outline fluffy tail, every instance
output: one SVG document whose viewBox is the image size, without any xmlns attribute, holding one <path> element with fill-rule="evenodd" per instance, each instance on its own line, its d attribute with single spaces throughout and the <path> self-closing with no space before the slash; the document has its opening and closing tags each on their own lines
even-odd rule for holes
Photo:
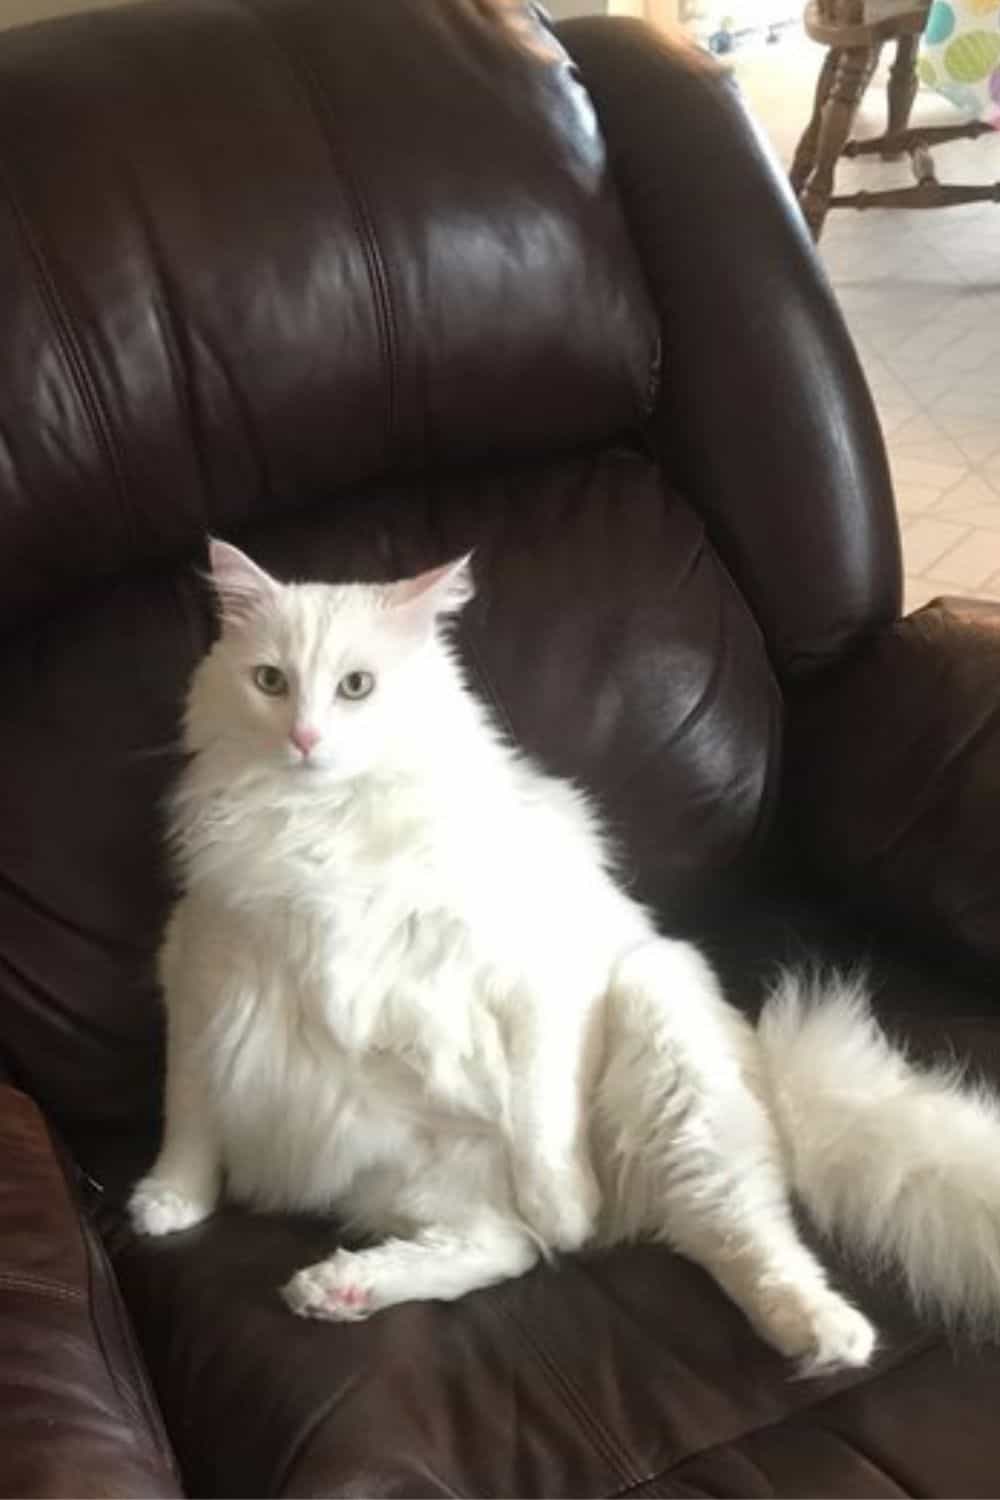
<svg viewBox="0 0 1000 1500">
<path fill-rule="evenodd" d="M 867 1262 L 899 1270 L 917 1306 L 982 1333 L 1000 1330 L 1000 1103 L 987 1089 L 966 1085 L 959 1067 L 913 1065 L 887 1038 L 871 1014 L 864 982 L 854 978 L 820 979 L 785 972 L 771 994 L 758 1025 L 769 1097 L 789 1155 L 794 1190 L 818 1227 Z"/>
</svg>

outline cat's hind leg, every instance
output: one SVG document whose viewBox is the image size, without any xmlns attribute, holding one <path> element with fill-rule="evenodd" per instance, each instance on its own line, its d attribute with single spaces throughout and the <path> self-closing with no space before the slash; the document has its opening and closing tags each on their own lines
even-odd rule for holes
<svg viewBox="0 0 1000 1500">
<path fill-rule="evenodd" d="M 867 1364 L 876 1346 L 876 1331 L 862 1313 L 831 1287 L 821 1264 L 801 1240 L 778 1181 L 768 1176 L 741 1180 L 738 1173 L 728 1179 L 732 1199 L 723 1214 L 692 1202 L 675 1201 L 661 1235 L 671 1246 L 706 1269 L 742 1311 L 762 1338 L 779 1352 L 797 1362 L 800 1374 L 809 1376 Z M 751 1205 L 763 1202 L 763 1193 L 769 1198 L 766 1217 Z"/>
<path fill-rule="evenodd" d="M 660 1239 L 708 1270 L 769 1344 L 797 1362 L 803 1375 L 867 1363 L 876 1343 L 875 1331 L 864 1316 L 830 1286 L 824 1268 L 800 1237 L 791 1208 L 783 1149 L 756 1080 L 756 1033 L 725 1000 L 713 971 L 695 948 L 659 939 L 631 952 L 617 967 L 611 991 L 614 1041 L 598 1099 L 597 1131 L 613 1209 L 605 1237 Z"/>
<path fill-rule="evenodd" d="M 535 1244 L 517 1225 L 495 1217 L 484 1217 L 464 1227 L 427 1228 L 410 1239 L 395 1238 L 361 1251 L 339 1250 L 325 1260 L 297 1272 L 281 1290 L 285 1302 L 297 1315 L 335 1321 L 356 1321 L 401 1302 L 419 1300 L 456 1300 L 467 1293 L 525 1273 L 540 1255 Z"/>
</svg>

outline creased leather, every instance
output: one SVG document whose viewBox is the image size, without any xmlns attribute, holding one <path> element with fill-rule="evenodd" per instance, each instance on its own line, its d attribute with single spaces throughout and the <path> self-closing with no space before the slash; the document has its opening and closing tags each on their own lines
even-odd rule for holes
<svg viewBox="0 0 1000 1500">
<path fill-rule="evenodd" d="M 785 793 L 789 816 L 808 858 L 861 907 L 904 932 L 935 938 L 995 970 L 1000 961 L 1000 604 L 946 598 L 922 609 L 882 633 L 869 649 L 791 701 L 792 738 Z"/>
<path fill-rule="evenodd" d="M 174 1496 L 181 1493 L 175 1466 L 132 1336 L 114 1277 L 95 1233 L 86 1227 L 49 1132 L 35 1104 L 15 1088 L 0 1083 L 0 1495 L 26 1497 Z"/>
</svg>

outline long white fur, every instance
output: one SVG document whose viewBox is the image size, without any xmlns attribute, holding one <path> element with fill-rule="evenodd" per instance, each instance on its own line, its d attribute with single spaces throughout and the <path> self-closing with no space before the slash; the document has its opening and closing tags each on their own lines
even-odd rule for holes
<svg viewBox="0 0 1000 1500">
<path fill-rule="evenodd" d="M 1000 1105 L 986 1086 L 968 1086 L 958 1065 L 914 1066 L 890 1043 L 873 1016 L 862 976 L 803 976 L 784 973 L 777 984 L 758 1024 L 769 1100 L 788 1148 L 790 1183 L 818 1227 L 865 1261 L 900 1272 L 916 1305 L 978 1334 L 996 1334 L 1000 1321 Z"/>
<path fill-rule="evenodd" d="M 392 586 L 278 585 L 233 548 L 212 544 L 213 571 L 223 619 L 222 636 L 193 675 L 184 727 L 191 760 L 173 799 L 173 842 L 184 886 L 160 954 L 168 1033 L 165 1136 L 160 1158 L 130 1200 L 136 1229 L 153 1234 L 183 1229 L 212 1213 L 221 1192 L 254 1207 L 328 1212 L 368 1245 L 302 1269 L 283 1291 L 294 1312 L 333 1319 L 361 1318 L 405 1299 L 455 1297 L 525 1271 L 542 1254 L 641 1237 L 661 1239 L 709 1269 L 765 1338 L 809 1372 L 868 1360 L 876 1339 L 868 1320 L 830 1287 L 823 1267 L 798 1236 L 789 1199 L 794 1190 L 819 1226 L 876 1260 L 898 1262 L 918 1302 L 989 1324 L 1000 1309 L 1000 1115 L 993 1100 L 946 1073 L 915 1070 L 884 1039 L 859 988 L 843 981 L 820 993 L 786 974 L 755 1031 L 725 999 L 711 967 L 693 946 L 665 939 L 616 881 L 597 815 L 579 790 L 546 774 L 504 742 L 465 683 L 439 627 L 472 593 L 468 560 Z M 252 674 L 263 663 L 287 673 L 286 696 L 262 694 Z M 337 686 L 355 671 L 374 675 L 371 697 L 349 702 Z M 308 757 L 288 737 L 306 722 L 322 736 Z"/>
</svg>

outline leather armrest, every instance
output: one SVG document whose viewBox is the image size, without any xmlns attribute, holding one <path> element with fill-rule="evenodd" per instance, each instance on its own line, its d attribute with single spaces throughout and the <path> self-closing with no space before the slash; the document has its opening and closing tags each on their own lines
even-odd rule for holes
<svg viewBox="0 0 1000 1500">
<path fill-rule="evenodd" d="M 28 1096 L 8 1084 L 0 1083 L 0 1496 L 173 1496 L 181 1494 L 177 1472 L 110 1267 L 97 1237 L 81 1212 L 60 1153 L 39 1109 Z"/>
<path fill-rule="evenodd" d="M 1000 962 L 1000 605 L 942 598 L 892 626 L 841 668 L 820 679 L 790 701 L 785 806 L 787 820 L 817 867 L 836 881 L 846 897 L 905 926 L 910 936 L 944 938 L 993 967 Z"/>
<path fill-rule="evenodd" d="M 759 621 L 780 678 L 805 678 L 900 613 L 902 576 L 897 519 L 885 453 L 871 398 L 843 320 L 781 169 L 728 78 L 713 61 L 632 19 L 598 17 L 564 21 L 556 29 L 596 107 L 621 203 L 660 323 L 663 350 L 661 396 L 649 433 L 675 486 L 701 512 L 714 543 Z"/>
</svg>

